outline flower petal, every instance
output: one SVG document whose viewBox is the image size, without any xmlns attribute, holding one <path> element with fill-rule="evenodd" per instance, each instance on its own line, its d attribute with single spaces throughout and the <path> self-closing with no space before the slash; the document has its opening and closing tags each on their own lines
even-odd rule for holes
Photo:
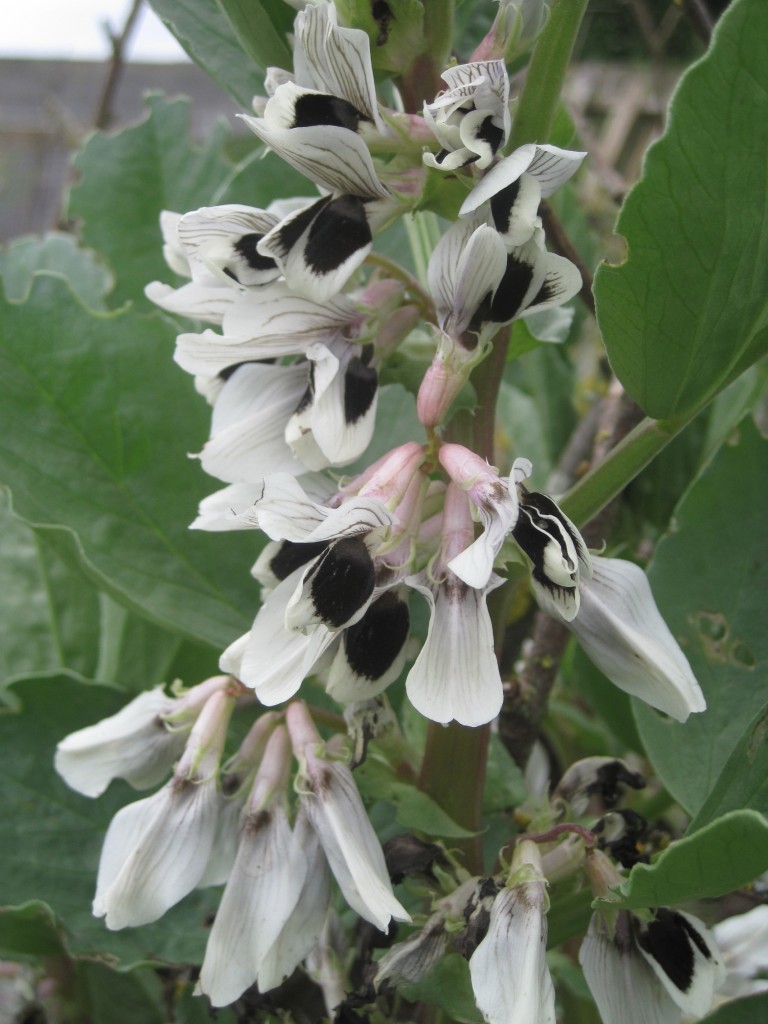
<svg viewBox="0 0 768 1024">
<path fill-rule="evenodd" d="M 355 911 L 382 931 L 387 930 L 391 917 L 406 921 L 411 919 L 393 894 L 381 846 L 368 818 L 350 770 L 342 763 L 318 760 L 309 770 L 309 783 L 311 790 L 303 800 L 305 811 L 317 835 L 346 901 Z"/>
<path fill-rule="evenodd" d="M 714 937 L 699 919 L 691 915 L 659 907 L 650 923 L 641 925 L 638 930 L 637 941 L 640 952 L 674 1002 L 687 1014 L 699 1018 L 707 1014 L 712 1005 L 714 993 L 725 977 L 725 969 Z"/>
<path fill-rule="evenodd" d="M 439 584 L 430 583 L 425 572 L 407 578 L 405 582 L 419 591 L 428 601 L 431 613 L 426 641 L 407 677 L 406 688 L 410 701 L 419 712 L 431 720 L 444 723 L 454 720 L 466 726 L 478 726 L 493 720 L 499 713 L 503 698 L 502 685 L 494 649 L 492 624 L 486 605 L 486 595 L 505 581 L 491 572 L 489 583 L 480 589 L 473 589 L 449 571 L 445 581 Z"/>
<path fill-rule="evenodd" d="M 593 578 L 581 583 L 581 606 L 579 614 L 569 625 L 587 654 L 602 672 L 621 689 L 680 721 L 685 721 L 691 713 L 706 710 L 706 702 L 686 658 L 657 609 L 645 573 L 638 567 L 626 561 L 592 556 Z"/>
<path fill-rule="evenodd" d="M 55 767 L 69 787 L 89 797 L 101 796 L 113 779 L 123 778 L 137 789 L 149 788 L 163 780 L 170 770 L 182 749 L 186 738 L 184 730 L 169 730 L 160 717 L 172 711 L 176 703 L 164 693 L 161 685 L 151 690 L 140 694 L 113 716 L 68 735 L 56 746 Z"/>
<path fill-rule="evenodd" d="M 274 804 L 271 808 L 246 815 L 236 858 L 211 930 L 200 975 L 200 991 L 208 995 L 214 1007 L 229 1005 L 255 982 L 263 961 L 287 920 L 295 910 L 306 869 L 306 859 L 293 842 L 285 810 L 280 804 Z"/>
<path fill-rule="evenodd" d="M 545 914 L 545 881 L 529 881 L 501 891 L 492 904 L 488 932 L 471 957 L 469 964 L 471 979 L 477 1005 L 488 1024 L 556 1024 L 554 991 L 546 960 L 547 924 Z"/>
<path fill-rule="evenodd" d="M 644 960 L 631 937 L 627 920 L 619 920 L 617 935 L 618 943 L 611 940 L 600 915 L 594 913 L 579 953 L 579 960 L 587 983 L 597 1006 L 603 1024 L 680 1024 L 680 1010 L 659 983 L 653 971 Z"/>
</svg>

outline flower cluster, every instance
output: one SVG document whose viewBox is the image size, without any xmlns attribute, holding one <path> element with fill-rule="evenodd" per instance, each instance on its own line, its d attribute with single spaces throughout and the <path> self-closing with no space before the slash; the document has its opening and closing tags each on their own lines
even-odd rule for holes
<svg viewBox="0 0 768 1024">
<path fill-rule="evenodd" d="M 252 571 L 263 592 L 250 629 L 220 655 L 222 675 L 171 699 L 159 689 L 139 697 L 117 716 L 62 740 L 55 764 L 70 786 L 95 797 L 117 776 L 142 789 L 173 776 L 156 794 L 122 809 L 108 828 L 93 907 L 111 929 L 152 922 L 197 886 L 225 885 L 200 974 L 200 988 L 216 1006 L 233 1002 L 251 983 L 268 992 L 310 955 L 326 925 L 333 877 L 349 907 L 379 930 L 410 917 L 393 893 L 383 854 L 349 770 L 332 741 L 324 743 L 305 705 L 293 699 L 309 678 L 352 716 L 401 677 L 413 708 L 434 722 L 480 727 L 498 717 L 504 697 L 487 598 L 504 583 L 504 566 L 517 562 L 540 608 L 573 631 L 592 661 L 619 687 L 682 722 L 706 704 L 682 650 L 661 618 L 642 570 L 626 561 L 590 554 L 578 529 L 552 497 L 528 487 L 535 467 L 521 455 L 505 475 L 447 430 L 455 404 L 473 372 L 512 322 L 565 303 L 581 289 L 581 274 L 567 258 L 547 250 L 539 205 L 576 172 L 586 154 L 532 142 L 505 154 L 511 134 L 510 87 L 504 60 L 488 57 L 447 69 L 444 89 L 417 117 L 379 106 L 366 33 L 339 25 L 334 4 L 307 5 L 295 20 L 294 70 L 269 69 L 264 97 L 245 121 L 262 143 L 316 185 L 320 195 L 274 201 L 259 209 L 233 204 L 162 216 L 166 262 L 186 283 L 148 285 L 147 294 L 161 309 L 208 327 L 179 333 L 175 358 L 213 408 L 210 437 L 198 455 L 204 471 L 226 485 L 203 501 L 192 527 L 205 530 L 258 530 L 267 538 Z M 508 871 L 490 880 L 455 878 L 455 890 L 437 900 L 426 925 L 379 961 L 374 988 L 417 979 L 445 952 L 458 914 L 477 1004 L 487 1021 L 555 1023 L 555 997 L 546 957 L 547 879 L 609 857 L 627 867 L 641 859 L 629 811 L 591 823 L 602 850 L 575 851 L 571 839 L 544 852 L 528 837 L 518 843 Z M 716 949 L 693 918 L 657 907 L 649 921 L 595 916 L 581 956 L 605 1024 L 618 1018 L 607 994 L 605 964 L 637 962 L 660 1000 L 700 1014 L 715 986 Z M 423 206 L 429 185 L 447 174 L 467 186 L 459 215 L 433 248 L 422 281 L 373 249 L 377 232 Z M 414 396 L 420 434 L 364 461 L 376 428 L 380 376 L 425 348 L 430 346 Z M 629 768 L 606 760 L 565 775 L 546 812 L 567 804 L 576 818 L 588 811 L 596 792 L 611 811 L 609 793 L 642 783 Z M 226 760 L 227 723 L 236 706 L 248 702 L 284 711 L 261 711 L 236 753 Z M 689 953 L 683 978 L 665 964 L 662 946 L 669 935 Z M 410 602 L 414 590 L 429 608 L 426 638 L 412 637 Z"/>
</svg>

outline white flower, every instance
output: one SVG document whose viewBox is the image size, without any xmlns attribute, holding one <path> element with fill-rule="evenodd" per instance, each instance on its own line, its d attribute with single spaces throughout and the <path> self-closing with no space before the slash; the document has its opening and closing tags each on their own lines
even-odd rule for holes
<svg viewBox="0 0 768 1024">
<path fill-rule="evenodd" d="M 619 688 L 682 722 L 692 713 L 706 710 L 706 702 L 686 658 L 657 609 L 646 575 L 639 567 L 627 561 L 592 556 L 592 579 L 582 579 L 580 584 L 581 602 L 578 617 L 567 623 L 592 661 Z"/>
<path fill-rule="evenodd" d="M 722 998 L 739 998 L 768 991 L 768 906 L 760 905 L 743 914 L 725 919 L 714 926 L 713 935 L 722 955 L 727 974 L 724 984 L 719 988 L 718 996 Z"/>
<path fill-rule="evenodd" d="M 227 683 L 226 677 L 215 677 L 179 698 L 168 697 L 161 686 L 140 694 L 115 715 L 67 736 L 56 747 L 55 768 L 72 789 L 91 797 L 100 796 L 115 777 L 124 779 L 137 789 L 147 789 L 161 781 L 167 774 L 183 748 L 187 734 L 207 697 Z"/>
<path fill-rule="evenodd" d="M 472 214 L 485 202 L 490 201 L 490 209 L 494 225 L 509 247 L 521 246 L 532 237 L 538 225 L 538 208 L 542 199 L 548 197 L 577 171 L 587 153 L 564 150 L 554 146 L 530 143 L 520 147 L 489 170 L 465 199 L 460 211 L 461 216 Z"/>
<path fill-rule="evenodd" d="M 610 935 L 602 915 L 594 914 L 580 949 L 579 958 L 585 978 L 596 1004 L 603 1024 L 680 1024 L 680 1009 L 658 982 L 656 975 L 638 950 L 630 931 L 629 915 L 623 916 L 620 911 L 614 935 Z"/>
<path fill-rule="evenodd" d="M 531 463 L 525 459 L 515 459 L 509 480 L 503 480 L 487 462 L 459 444 L 443 444 L 439 452 L 439 459 L 453 481 L 468 493 L 483 525 L 483 533 L 464 550 L 450 560 L 447 567 L 469 586 L 480 589 L 486 586 L 490 579 L 494 562 L 507 536 L 517 523 L 519 512 L 517 484 L 531 473 Z"/>
<path fill-rule="evenodd" d="M 305 861 L 306 869 L 300 884 L 298 876 L 294 878 L 294 885 L 299 884 L 299 892 L 293 912 L 289 915 L 261 962 L 257 977 L 260 991 L 265 992 L 280 985 L 318 944 L 328 914 L 331 896 L 331 876 L 327 861 L 315 832 L 300 807 L 294 826 L 289 857 L 294 858 L 300 855 Z"/>
<path fill-rule="evenodd" d="M 509 880 L 493 902 L 488 932 L 473 954 L 469 963 L 471 979 L 477 1005 L 488 1024 L 555 1024 L 555 1008 L 554 991 L 546 960 L 547 910 L 546 882 L 541 871 L 541 857 L 535 844 L 524 840 L 516 848 Z"/>
<path fill-rule="evenodd" d="M 378 390 L 378 375 L 371 363 L 372 351 L 370 347 L 350 344 L 339 340 L 325 344 L 315 343 L 307 348 L 306 355 L 310 363 L 310 378 L 305 397 L 286 425 L 285 438 L 294 453 L 308 469 L 318 470 L 329 466 L 344 466 L 358 458 L 368 448 L 375 425 Z"/>
<path fill-rule="evenodd" d="M 315 342 L 325 343 L 345 335 L 354 336 L 363 319 L 353 303 L 344 296 L 337 296 L 321 303 L 297 295 L 281 280 L 254 290 L 243 291 L 227 309 L 222 322 L 223 335 L 208 329 L 199 334 L 187 333 L 178 336 L 174 358 L 181 367 L 190 373 L 212 378 L 241 363 L 303 354 L 308 346 Z"/>
<path fill-rule="evenodd" d="M 289 706 L 286 718 L 296 756 L 302 765 L 301 778 L 301 802 L 303 809 L 317 836 L 346 901 L 355 911 L 382 931 L 386 931 L 392 917 L 408 922 L 411 918 L 394 896 L 380 843 L 371 825 L 349 768 L 340 762 L 327 759 L 319 754 L 320 738 L 304 706 L 297 702 Z"/>
<path fill-rule="evenodd" d="M 215 402 L 211 427 L 211 437 L 199 454 L 203 469 L 209 474 L 229 483 L 258 483 L 271 473 L 279 471 L 300 475 L 306 468 L 294 455 L 285 439 L 286 426 L 306 391 L 308 376 L 306 364 L 284 366 L 259 363 L 249 363 L 238 367 L 225 382 Z"/>
<path fill-rule="evenodd" d="M 293 843 L 285 806 L 285 792 L 290 764 L 290 751 L 286 729 L 280 725 L 271 735 L 254 782 L 242 822 L 236 857 L 210 933 L 200 976 L 200 990 L 209 996 L 214 1007 L 228 1005 L 256 980 L 262 965 L 287 921 L 295 910 L 307 867 L 303 852 Z"/>
<path fill-rule="evenodd" d="M 110 823 L 101 854 L 93 912 L 96 917 L 105 916 L 107 928 L 114 929 L 154 922 L 200 883 L 209 862 L 218 822 L 219 796 L 216 784 L 216 771 L 226 735 L 226 725 L 235 701 L 221 690 L 209 698 L 192 731 L 184 754 L 171 780 L 153 796 L 122 808 Z"/>
<path fill-rule="evenodd" d="M 594 914 L 578 958 L 604 1024 L 678 1024 L 681 1010 L 698 1018 L 705 1015 L 711 1007 L 714 993 L 724 976 L 722 961 L 713 938 L 701 921 L 690 915 L 662 908 L 653 912 L 653 919 L 648 924 L 626 911 L 618 911 L 613 928 L 609 927 L 601 913 Z"/>
<path fill-rule="evenodd" d="M 467 497 L 457 484 L 451 484 L 446 493 L 443 515 L 442 542 L 439 555 L 430 568 L 406 579 L 407 584 L 423 594 L 431 608 L 427 638 L 407 677 L 406 688 L 409 699 L 417 710 L 431 720 L 443 723 L 455 720 L 464 725 L 477 726 L 492 720 L 499 714 L 503 699 L 502 685 L 494 649 L 493 628 L 486 604 L 487 594 L 505 582 L 493 572 L 482 587 L 471 587 L 449 568 L 456 554 L 472 545 L 473 529 Z"/>
<path fill-rule="evenodd" d="M 442 170 L 454 170 L 472 163 L 483 170 L 490 165 L 499 149 L 506 143 L 510 128 L 509 99 L 509 81 L 503 60 L 478 62 L 456 66 L 445 71 L 442 76 L 448 87 L 432 103 L 424 105 L 424 118 L 443 148 L 438 154 L 424 153 L 424 162 L 429 166 Z"/>
<path fill-rule="evenodd" d="M 530 561 L 532 568 L 532 584 L 537 601 L 544 610 L 569 622 L 577 615 L 580 604 L 580 579 L 590 579 L 592 575 L 592 563 L 584 541 L 576 527 L 549 496 L 536 492 L 529 492 L 519 479 L 519 515 L 512 532 L 514 539 Z"/>
</svg>

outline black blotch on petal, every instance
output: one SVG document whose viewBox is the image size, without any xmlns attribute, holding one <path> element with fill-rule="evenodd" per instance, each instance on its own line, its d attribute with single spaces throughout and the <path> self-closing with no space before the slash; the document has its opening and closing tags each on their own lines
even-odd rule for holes
<svg viewBox="0 0 768 1024">
<path fill-rule="evenodd" d="M 345 371 L 344 392 L 344 409 L 345 421 L 349 424 L 354 424 L 368 412 L 376 396 L 378 384 L 378 375 L 375 369 L 366 365 L 363 358 L 355 356 L 349 361 Z"/>
<path fill-rule="evenodd" d="M 502 323 L 508 322 L 520 312 L 533 278 L 533 267 L 511 254 L 507 258 L 507 265 L 503 276 L 490 303 L 488 319 L 493 322 Z"/>
<path fill-rule="evenodd" d="M 604 816 L 591 829 L 598 837 L 598 847 L 602 850 L 606 851 L 624 867 L 630 869 L 637 863 L 649 863 L 650 858 L 641 849 L 641 843 L 647 832 L 647 821 L 643 816 L 630 809 L 622 809 L 609 812 Z"/>
<path fill-rule="evenodd" d="M 630 771 L 622 761 L 617 759 L 601 766 L 597 769 L 594 780 L 587 788 L 587 794 L 597 794 L 601 796 L 607 808 L 613 808 L 617 804 L 623 793 L 625 785 L 635 789 L 643 789 L 647 783 L 641 774 Z"/>
<path fill-rule="evenodd" d="M 490 207 L 494 225 L 499 232 L 503 234 L 508 231 L 511 214 L 520 190 L 520 178 L 497 193 L 491 198 Z"/>
<path fill-rule="evenodd" d="M 297 214 L 278 228 L 276 238 L 281 250 L 284 258 L 296 244 L 313 221 L 331 201 L 330 197 L 324 197 Z"/>
<path fill-rule="evenodd" d="M 250 233 L 240 237 L 234 244 L 233 249 L 248 265 L 252 270 L 265 271 L 277 268 L 275 260 L 258 252 L 257 246 L 264 236 L 264 234 Z"/>
<path fill-rule="evenodd" d="M 328 545 L 327 541 L 308 543 L 292 542 L 287 540 L 282 542 L 279 550 L 269 562 L 269 568 L 276 578 L 281 581 L 285 579 L 298 568 L 306 564 L 321 553 Z"/>
<path fill-rule="evenodd" d="M 334 271 L 355 253 L 372 243 L 372 236 L 366 214 L 364 201 L 358 197 L 346 195 L 329 201 L 312 223 L 304 253 L 305 262 L 310 270 L 318 274 L 324 274 Z"/>
<path fill-rule="evenodd" d="M 529 306 L 535 306 L 551 299 L 556 296 L 556 290 L 552 282 L 545 280 L 541 287 L 533 299 L 529 304 Z"/>
<path fill-rule="evenodd" d="M 384 594 L 373 603 L 359 622 L 347 628 L 344 633 L 344 645 L 347 662 L 354 673 L 362 678 L 373 680 L 381 678 L 391 667 L 408 638 L 410 625 L 408 604 L 390 590 Z"/>
<path fill-rule="evenodd" d="M 315 94 L 309 93 L 301 96 L 297 99 L 294 109 L 294 122 L 292 127 L 335 126 L 340 127 L 357 132 L 361 120 L 368 119 L 349 102 L 341 98 L 325 94 Z"/>
<path fill-rule="evenodd" d="M 494 124 L 491 115 L 482 121 L 479 128 L 475 134 L 475 138 L 487 144 L 494 155 L 499 148 L 503 140 L 503 129 Z"/>
<path fill-rule="evenodd" d="M 639 932 L 637 941 L 642 949 L 654 958 L 672 982 L 681 992 L 686 993 L 690 990 L 694 978 L 695 957 L 692 942 L 709 957 L 709 951 L 696 931 L 682 915 L 668 909 L 662 908 L 656 911 L 655 919 L 644 929 Z"/>
<path fill-rule="evenodd" d="M 341 539 L 329 546 L 313 568 L 308 577 L 312 601 L 319 617 L 331 628 L 340 628 L 362 607 L 372 594 L 374 586 L 374 563 L 362 538 L 354 537 Z"/>
</svg>

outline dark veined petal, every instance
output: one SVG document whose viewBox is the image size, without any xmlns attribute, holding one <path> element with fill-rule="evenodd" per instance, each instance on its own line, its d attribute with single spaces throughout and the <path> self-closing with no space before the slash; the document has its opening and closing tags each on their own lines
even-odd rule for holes
<svg viewBox="0 0 768 1024">
<path fill-rule="evenodd" d="M 262 240 L 259 246 L 260 251 L 277 260 L 291 289 L 317 302 L 322 302 L 341 291 L 352 273 L 360 266 L 372 247 L 372 236 L 364 200 L 352 195 L 343 195 L 336 198 L 324 197 L 309 207 L 285 219 Z"/>
</svg>

